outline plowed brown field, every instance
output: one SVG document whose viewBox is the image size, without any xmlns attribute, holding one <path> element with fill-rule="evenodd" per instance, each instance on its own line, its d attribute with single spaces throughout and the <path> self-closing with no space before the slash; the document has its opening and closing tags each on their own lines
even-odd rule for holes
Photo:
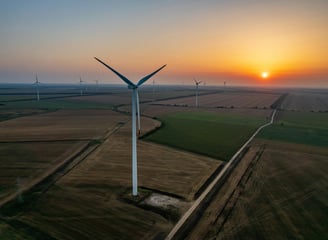
<svg viewBox="0 0 328 240">
<path fill-rule="evenodd" d="M 99 110 L 87 110 L 73 111 L 64 110 L 60 111 L 23 117 L 11 120 L 0 122 L 0 167 L 0 198 L 3 199 L 19 189 L 24 189 L 31 184 L 55 167 L 62 163 L 75 152 L 78 153 L 83 147 L 87 145 L 89 140 L 105 136 L 106 133 L 111 131 L 121 121 L 126 121 L 128 117 L 111 111 Z M 16 185 L 18 180 L 20 186 Z"/>
<path fill-rule="evenodd" d="M 199 107 L 220 107 L 249 108 L 270 108 L 271 104 L 273 104 L 280 96 L 279 94 L 263 93 L 234 92 L 227 92 L 223 93 L 219 93 L 206 95 L 199 95 L 198 97 Z M 195 105 L 195 96 L 189 97 L 156 102 L 156 103 L 166 105 L 174 105 L 194 107 Z"/>
<path fill-rule="evenodd" d="M 14 119 L 9 121 L 0 122 L 0 142 L 25 141 L 38 141 L 61 140 L 67 140 L 71 139 L 76 140 L 81 140 L 99 138 L 108 129 L 110 129 L 120 121 L 126 121 L 129 117 L 109 110 L 59 110 L 59 111 Z"/>
<path fill-rule="evenodd" d="M 327 149 L 302 145 L 257 140 L 257 144 L 265 146 L 262 156 L 252 166 L 249 172 L 245 175 L 234 189 L 236 194 L 232 195 L 228 200 L 217 198 L 207 211 L 209 215 L 204 214 L 204 218 L 214 216 L 207 220 L 207 224 L 189 236 L 189 239 L 196 239 L 200 236 L 204 239 L 306 239 L 326 239 L 328 232 L 328 225 L 325 220 L 328 214 L 328 197 L 327 193 L 328 179 L 325 170 L 328 166 L 328 153 Z M 225 207 L 219 208 L 220 204 Z"/>
<path fill-rule="evenodd" d="M 285 110 L 304 111 L 316 111 L 314 112 L 321 111 L 328 111 L 328 96 L 327 94 L 317 93 L 300 93 L 294 92 L 296 93 L 292 93 L 288 94 L 283 103 L 280 107 Z"/>
</svg>

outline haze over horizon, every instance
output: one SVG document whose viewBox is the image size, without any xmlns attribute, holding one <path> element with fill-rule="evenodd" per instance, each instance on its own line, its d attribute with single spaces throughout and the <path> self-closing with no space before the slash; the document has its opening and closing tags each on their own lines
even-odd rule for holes
<svg viewBox="0 0 328 240">
<path fill-rule="evenodd" d="M 80 75 L 84 81 L 92 82 L 97 79 L 102 83 L 122 83 L 118 78 L 94 60 L 95 55 L 135 82 L 164 64 L 169 64 L 155 79 L 158 84 L 192 84 L 194 76 L 210 85 L 222 85 L 225 80 L 229 85 L 258 86 L 279 86 L 328 87 L 328 0 L 241 0 L 203 1 L 185 0 L 175 1 L 171 0 L 161 1 L 81 1 L 74 0 L 68 1 L 11 1 L 3 0 L 0 6 L 0 32 L 1 36 L 0 47 L 0 83 L 33 83 L 37 71 L 40 81 L 47 83 L 78 83 Z M 268 78 L 260 77 L 264 72 L 268 72 Z"/>
</svg>

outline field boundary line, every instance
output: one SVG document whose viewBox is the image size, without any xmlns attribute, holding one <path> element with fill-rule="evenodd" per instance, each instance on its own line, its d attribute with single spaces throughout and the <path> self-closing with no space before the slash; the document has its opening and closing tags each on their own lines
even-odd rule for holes
<svg viewBox="0 0 328 240">
<path fill-rule="evenodd" d="M 25 193 L 32 189 L 32 188 L 40 183 L 45 179 L 56 172 L 59 169 L 64 165 L 69 162 L 73 160 L 77 155 L 83 151 L 88 147 L 88 143 L 85 143 L 81 145 L 81 147 L 76 150 L 72 153 L 66 158 L 65 159 L 46 171 L 38 177 L 30 182 L 24 186 L 22 186 L 21 193 Z M 15 192 L 0 200 L 0 208 L 4 205 L 17 198 L 20 193 L 16 192 Z"/>
<path fill-rule="evenodd" d="M 33 180 L 24 186 L 22 188 L 20 193 L 16 191 L 16 192 L 12 193 L 0 200 L 0 208 L 17 198 L 19 194 L 26 194 L 33 190 L 33 189 L 41 184 L 45 181 L 48 181 L 47 185 L 44 190 L 45 191 L 55 183 L 62 177 L 64 176 L 80 163 L 86 158 L 102 144 L 90 145 L 90 142 L 95 139 L 91 139 L 89 142 L 81 143 L 81 147 L 73 152 L 63 160 L 54 166 L 49 169 L 38 177 Z M 118 123 L 114 128 L 106 131 L 103 137 L 106 139 L 120 129 L 124 124 Z"/>
<path fill-rule="evenodd" d="M 36 143 L 40 142 L 44 143 L 61 142 L 72 142 L 87 141 L 91 141 L 96 139 L 94 138 L 82 138 L 78 139 L 54 139 L 44 140 L 40 139 L 32 140 L 23 140 L 1 141 L 0 139 L 0 143 Z"/>
<path fill-rule="evenodd" d="M 235 160 L 238 159 L 239 154 L 245 149 L 248 145 L 262 129 L 272 124 L 274 120 L 276 113 L 276 108 L 272 113 L 271 118 L 269 122 L 259 127 L 254 133 L 244 144 L 232 157 L 225 165 L 222 170 L 218 173 L 217 177 L 213 180 L 203 192 L 194 202 L 192 205 L 185 213 L 176 224 L 170 232 L 166 237 L 165 240 L 168 240 L 175 239 L 176 234 L 177 234 L 185 223 L 191 216 L 200 205 L 201 203 L 206 197 L 213 189 L 214 187 L 224 175 Z"/>
</svg>

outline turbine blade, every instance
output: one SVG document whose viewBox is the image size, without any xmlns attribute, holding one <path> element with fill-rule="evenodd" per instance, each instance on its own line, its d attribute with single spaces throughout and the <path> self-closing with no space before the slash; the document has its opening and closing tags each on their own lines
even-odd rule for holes
<svg viewBox="0 0 328 240">
<path fill-rule="evenodd" d="M 138 89 L 136 89 L 136 100 L 137 110 L 138 120 L 137 118 L 138 124 L 138 133 L 140 136 L 141 131 L 140 118 L 140 109 L 139 100 L 139 96 Z"/>
<path fill-rule="evenodd" d="M 137 84 L 138 87 L 141 85 L 154 75 L 166 66 L 166 64 L 164 65 L 152 73 L 146 76 L 140 80 L 139 81 Z"/>
<path fill-rule="evenodd" d="M 130 86 L 136 87 L 137 86 L 124 76 L 108 65 L 101 60 L 96 57 L 95 58 L 96 60 L 101 63 L 113 72 L 119 77 L 126 83 Z"/>
</svg>

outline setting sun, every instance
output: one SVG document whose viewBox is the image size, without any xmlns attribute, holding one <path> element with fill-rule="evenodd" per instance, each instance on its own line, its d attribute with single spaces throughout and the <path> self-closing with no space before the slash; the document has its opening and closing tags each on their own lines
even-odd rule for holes
<svg viewBox="0 0 328 240">
<path fill-rule="evenodd" d="M 268 72 L 262 72 L 261 77 L 264 79 L 268 78 L 269 74 Z"/>
</svg>

